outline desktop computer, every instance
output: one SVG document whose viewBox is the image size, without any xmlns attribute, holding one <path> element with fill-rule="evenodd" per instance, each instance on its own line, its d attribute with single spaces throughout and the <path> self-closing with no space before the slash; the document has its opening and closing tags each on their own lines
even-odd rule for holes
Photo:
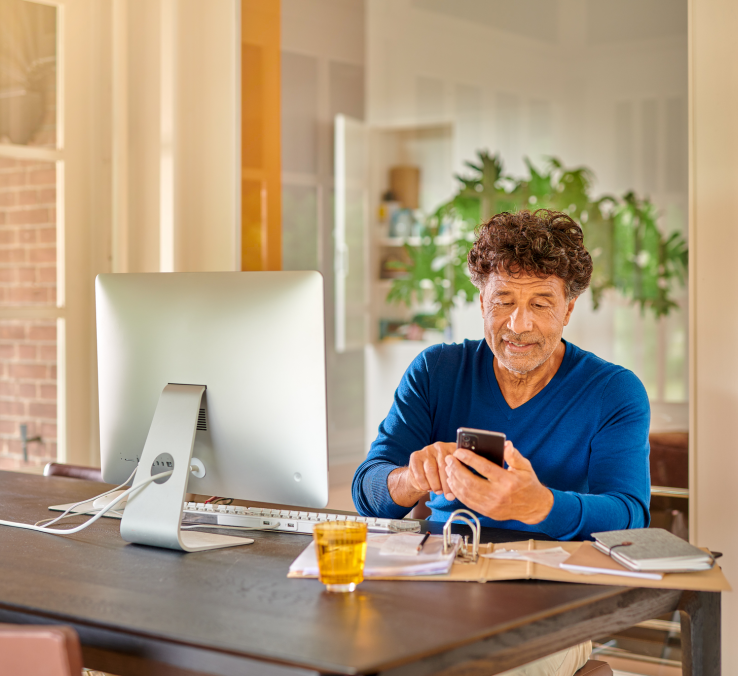
<svg viewBox="0 0 738 676">
<path fill-rule="evenodd" d="M 65 536 L 80 532 L 104 516 L 121 519 L 120 535 L 129 542 L 189 552 L 253 543 L 252 539 L 221 534 L 223 530 L 266 530 L 309 535 L 316 524 L 326 520 L 360 521 L 379 532 L 419 532 L 418 521 L 367 517 L 346 513 L 313 511 L 328 503 L 328 468 L 323 281 L 319 272 L 265 272 L 102 274 L 96 280 L 97 339 L 101 454 L 103 480 L 121 485 L 98 496 L 72 504 L 49 506 L 62 515 L 31 524 L 0 520 L 0 525 Z M 187 492 L 273 504 L 249 507 L 185 501 Z M 61 520 L 80 514 L 93 514 L 86 523 L 63 529 L 55 527 Z"/>
<path fill-rule="evenodd" d="M 101 455 L 103 480 L 121 484 L 137 465 L 136 483 L 147 478 L 154 480 L 128 498 L 121 525 L 121 534 L 126 540 L 188 551 L 243 544 L 243 538 L 180 530 L 185 492 L 315 508 L 328 504 L 328 476 L 323 277 L 316 271 L 301 272 L 237 272 L 102 274 L 96 279 L 96 300 Z M 156 480 L 154 475 L 167 470 L 172 474 Z"/>
</svg>

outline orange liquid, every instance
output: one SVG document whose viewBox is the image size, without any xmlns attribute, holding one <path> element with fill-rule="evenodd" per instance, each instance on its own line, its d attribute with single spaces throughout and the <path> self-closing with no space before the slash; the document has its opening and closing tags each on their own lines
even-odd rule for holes
<svg viewBox="0 0 738 676">
<path fill-rule="evenodd" d="M 363 573 L 366 554 L 366 528 L 365 524 L 327 522 L 329 523 L 315 525 L 314 536 L 317 551 L 320 581 L 327 585 L 337 585 L 358 584 L 363 581 Z"/>
</svg>

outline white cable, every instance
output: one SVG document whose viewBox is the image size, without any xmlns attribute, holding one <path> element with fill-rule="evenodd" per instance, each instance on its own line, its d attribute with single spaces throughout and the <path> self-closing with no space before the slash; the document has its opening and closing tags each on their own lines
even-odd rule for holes
<svg viewBox="0 0 738 676">
<path fill-rule="evenodd" d="M 157 480 L 171 475 L 174 470 L 156 474 L 137 484 L 122 493 L 119 499 L 110 503 L 103 508 L 95 515 L 81 525 L 66 529 L 56 529 L 48 527 L 34 525 L 0 520 L 0 525 L 14 527 L 41 532 L 60 535 L 67 535 L 79 532 L 98 520 L 114 507 L 121 500 L 128 497 L 133 492 Z"/>
<path fill-rule="evenodd" d="M 79 514 L 85 514 L 85 512 L 70 514 L 71 511 L 77 507 L 84 504 L 93 502 L 97 499 L 108 495 L 127 486 L 136 473 L 138 466 L 136 466 L 131 474 L 123 483 L 115 488 L 94 497 L 76 503 L 72 505 L 64 512 L 59 516 L 55 518 L 40 520 L 33 525 L 39 526 L 39 524 L 46 523 L 45 527 L 49 527 L 61 520 L 70 516 L 76 516 Z M 120 500 L 120 499 L 115 502 L 116 506 Z"/>
</svg>

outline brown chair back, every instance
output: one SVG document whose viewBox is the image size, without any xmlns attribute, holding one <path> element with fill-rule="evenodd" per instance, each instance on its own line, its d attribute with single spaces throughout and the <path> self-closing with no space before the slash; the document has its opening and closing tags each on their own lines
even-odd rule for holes
<svg viewBox="0 0 738 676">
<path fill-rule="evenodd" d="M 83 668 L 81 650 L 77 634 L 73 629 L 63 626 L 41 626 L 0 624 L 0 676 L 80 676 Z"/>
<path fill-rule="evenodd" d="M 101 471 L 99 468 L 50 462 L 46 465 L 43 472 L 44 476 L 59 476 L 82 479 L 98 482 L 103 482 Z"/>
</svg>

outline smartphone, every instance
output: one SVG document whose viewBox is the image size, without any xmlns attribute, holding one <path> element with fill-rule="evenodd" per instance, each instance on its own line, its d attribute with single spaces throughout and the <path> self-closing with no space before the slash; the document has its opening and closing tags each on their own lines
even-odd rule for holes
<svg viewBox="0 0 738 676">
<path fill-rule="evenodd" d="M 470 450 L 484 458 L 499 465 L 500 467 L 504 467 L 504 447 L 506 439 L 505 434 L 501 433 L 476 429 L 462 427 L 457 429 L 457 447 L 464 448 Z"/>
</svg>

